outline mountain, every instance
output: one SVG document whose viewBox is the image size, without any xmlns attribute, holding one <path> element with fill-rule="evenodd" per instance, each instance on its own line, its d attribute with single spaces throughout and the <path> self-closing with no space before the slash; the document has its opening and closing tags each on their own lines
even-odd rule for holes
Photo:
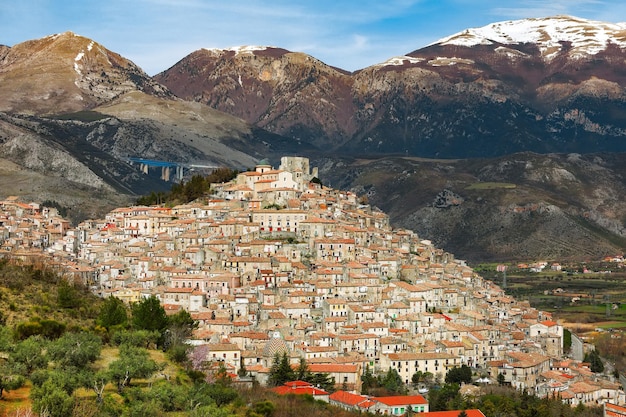
<svg viewBox="0 0 626 417">
<path fill-rule="evenodd" d="M 414 230 L 422 237 L 432 240 L 435 245 L 473 263 L 530 260 L 598 260 L 605 256 L 623 253 L 626 249 L 626 203 L 623 197 L 626 193 L 626 154 L 539 154 L 527 152 L 486 159 L 432 159 L 390 156 L 378 158 L 329 158 L 318 161 L 322 178 L 334 188 L 350 190 L 362 196 L 371 204 L 379 207 L 389 214 L 392 224 Z"/>
<path fill-rule="evenodd" d="M 279 48 L 260 46 L 249 46 L 224 50 L 202 49 L 191 53 L 171 68 L 155 76 L 155 80 L 166 86 L 180 98 L 201 103 L 241 118 L 247 122 L 280 135 L 290 137 L 298 141 L 312 142 L 315 146 L 334 148 L 353 133 L 355 128 L 353 118 L 356 108 L 350 97 L 353 81 L 349 73 L 329 66 L 308 55 Z"/>
<path fill-rule="evenodd" d="M 94 41 L 70 32 L 66 32 L 40 39 L 27 41 L 10 48 L 6 47 L 0 50 L 0 111 L 4 112 L 38 114 L 54 114 L 75 112 L 80 110 L 89 109 L 132 91 L 143 91 L 154 96 L 174 98 L 167 89 L 155 82 L 136 65 L 118 54 L 110 51 Z"/>
<path fill-rule="evenodd" d="M 70 32 L 0 48 L 0 177 L 4 185 L 1 191 L 3 195 L 17 194 L 27 199 L 54 200 L 68 207 L 80 207 L 74 219 L 93 216 L 116 205 L 126 204 L 138 195 L 152 191 L 168 189 L 172 185 L 160 179 L 161 169 L 152 169 L 147 176 L 128 163 L 130 157 L 211 166 L 227 166 L 243 169 L 254 166 L 257 160 L 267 156 L 293 152 L 296 145 L 292 141 L 250 125 L 238 118 L 199 104 L 178 99 L 165 87 L 152 79 L 135 64 L 94 41 Z M 103 200 L 93 199 L 94 194 Z"/>
<path fill-rule="evenodd" d="M 454 158 L 497 156 L 523 151 L 546 152 L 626 151 L 626 143 L 622 138 L 626 125 L 623 63 L 625 58 L 623 26 L 564 16 L 547 18 L 502 22 L 453 35 L 426 47 L 352 73 L 344 72 L 305 55 L 274 48 L 253 48 L 230 50 L 202 50 L 194 52 L 154 78 L 181 98 L 201 102 L 278 134 L 344 154 L 382 154 L 397 153 L 416 156 Z"/>
</svg>

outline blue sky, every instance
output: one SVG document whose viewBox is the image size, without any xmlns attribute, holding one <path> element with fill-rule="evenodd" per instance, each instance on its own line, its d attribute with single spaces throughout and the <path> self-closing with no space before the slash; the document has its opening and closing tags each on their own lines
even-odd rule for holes
<svg viewBox="0 0 626 417">
<path fill-rule="evenodd" d="M 589 19 L 616 23 L 626 21 L 626 3 L 622 0 L 562 0 L 548 1 L 528 0 L 512 1 L 490 0 L 179 0 L 22 0 L 0 2 L 0 44 L 11 46 L 21 42 L 69 30 L 92 39 L 131 60 L 151 75 L 167 69 L 188 54 L 200 48 L 224 48 L 242 45 L 269 45 L 310 54 L 328 64 L 352 71 L 413 51 L 439 39 L 467 28 L 483 26 L 498 21 L 566 14 Z"/>
</svg>

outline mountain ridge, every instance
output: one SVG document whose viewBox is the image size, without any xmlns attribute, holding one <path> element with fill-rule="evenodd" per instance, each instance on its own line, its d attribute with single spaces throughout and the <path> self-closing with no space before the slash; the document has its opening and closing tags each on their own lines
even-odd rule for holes
<svg viewBox="0 0 626 417">
<path fill-rule="evenodd" d="M 514 152 L 561 152 L 626 151 L 622 135 L 626 128 L 625 92 L 621 86 L 626 84 L 626 74 L 620 68 L 626 53 L 617 43 L 624 35 L 613 27 L 613 43 L 606 35 L 593 45 L 606 45 L 604 49 L 588 49 L 589 54 L 575 53 L 582 32 L 588 40 L 607 33 L 606 24 L 577 18 L 558 16 L 545 19 L 527 19 L 506 23 L 524 34 L 525 38 L 508 37 L 509 43 L 481 42 L 471 46 L 451 44 L 445 40 L 351 73 L 337 70 L 312 57 L 279 49 L 273 50 L 252 50 L 239 55 L 232 51 L 193 52 L 169 69 L 153 77 L 183 99 L 200 102 L 270 131 L 317 147 L 347 154 L 379 154 L 398 153 L 437 158 L 496 156 Z M 537 28 L 535 37 L 546 45 L 528 41 L 527 29 L 530 21 Z M 504 34 L 504 22 L 486 28 L 498 27 Z M 507 132 L 507 141 L 501 140 L 499 132 Z M 603 107 L 610 110 L 603 113 L 598 110 Z"/>
</svg>

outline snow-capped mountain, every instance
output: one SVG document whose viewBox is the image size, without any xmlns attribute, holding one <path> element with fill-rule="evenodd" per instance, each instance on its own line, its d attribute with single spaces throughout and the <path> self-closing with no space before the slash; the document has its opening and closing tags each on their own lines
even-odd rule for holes
<svg viewBox="0 0 626 417">
<path fill-rule="evenodd" d="M 504 45 L 535 44 L 539 49 L 544 57 L 550 59 L 562 51 L 567 50 L 571 58 L 592 56 L 604 51 L 611 43 L 621 48 L 626 47 L 626 23 L 615 24 L 589 20 L 567 16 L 557 16 L 548 18 L 535 18 L 511 21 L 498 22 L 479 28 L 468 29 L 437 41 L 432 45 L 453 45 L 470 47 L 478 45 L 489 45 L 500 44 Z"/>
<path fill-rule="evenodd" d="M 625 99 L 626 73 L 622 70 L 626 55 L 626 24 L 612 24 L 565 16 L 501 22 L 455 34 L 423 48 L 352 73 L 333 68 L 310 56 L 275 48 L 244 48 L 195 52 L 154 78 L 180 97 L 201 102 L 276 133 L 326 149 L 364 153 L 397 153 L 453 157 L 495 155 L 521 150 L 552 151 L 626 150 L 626 143 L 621 139 L 626 130 L 626 110 L 621 104 Z"/>
<path fill-rule="evenodd" d="M 0 49 L 0 111 L 49 114 L 94 109 L 136 90 L 158 97 L 176 96 L 235 116 L 254 126 L 291 139 L 295 146 L 308 145 L 323 151 L 354 153 L 396 153 L 444 157 L 488 156 L 526 150 L 541 152 L 626 150 L 622 137 L 626 132 L 626 71 L 622 71 L 626 56 L 626 25 L 606 23 L 565 16 L 502 22 L 457 33 L 425 47 L 352 73 L 330 66 L 309 55 L 271 46 L 245 46 L 222 49 L 201 49 L 186 56 L 171 68 L 151 78 L 134 64 L 91 40 L 69 32 Z"/>
</svg>

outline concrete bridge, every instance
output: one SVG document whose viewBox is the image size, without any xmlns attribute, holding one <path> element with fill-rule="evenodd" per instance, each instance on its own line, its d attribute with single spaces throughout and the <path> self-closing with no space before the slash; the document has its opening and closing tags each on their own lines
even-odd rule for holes
<svg viewBox="0 0 626 417">
<path fill-rule="evenodd" d="M 138 164 L 140 169 L 143 173 L 148 174 L 150 168 L 161 168 L 161 179 L 169 182 L 173 173 L 175 174 L 174 179 L 180 182 L 184 177 L 186 171 L 197 169 L 215 169 L 219 166 L 208 164 L 175 162 L 173 162 L 154 160 L 136 157 L 129 157 L 125 160 L 132 165 Z"/>
</svg>

